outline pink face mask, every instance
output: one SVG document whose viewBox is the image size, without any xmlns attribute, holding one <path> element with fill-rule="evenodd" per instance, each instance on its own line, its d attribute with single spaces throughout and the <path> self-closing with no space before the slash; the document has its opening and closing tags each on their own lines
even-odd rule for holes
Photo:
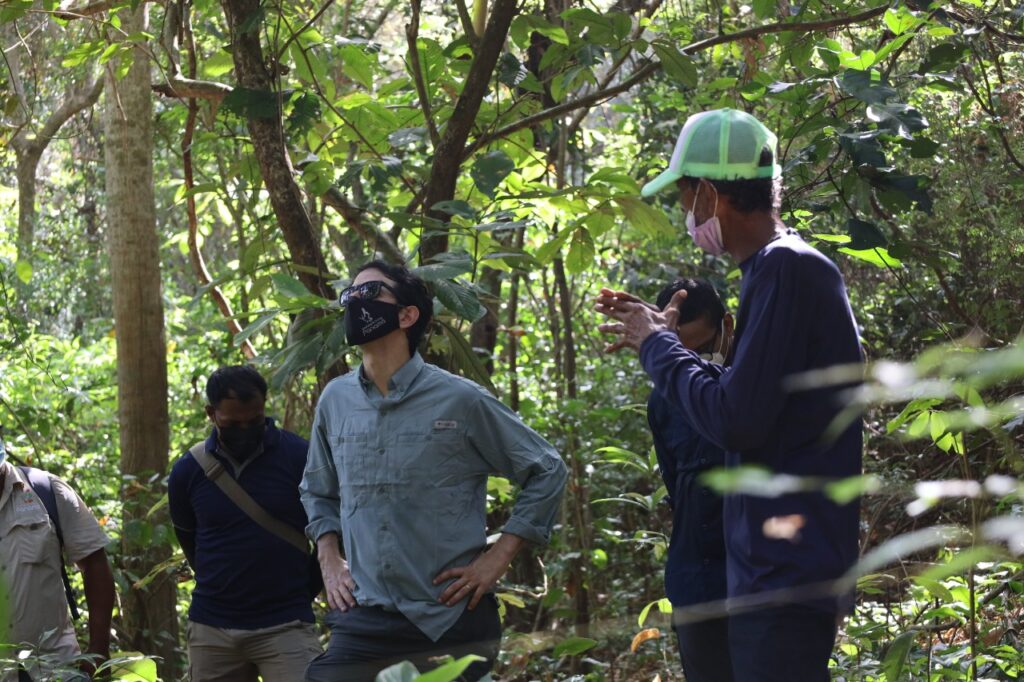
<svg viewBox="0 0 1024 682">
<path fill-rule="evenodd" d="M 693 209 L 687 211 L 685 222 L 689 234 L 698 247 L 713 255 L 720 255 L 725 252 L 720 223 L 716 214 L 709 219 L 697 226 Z M 698 185 L 698 189 L 695 195 L 693 208 L 695 208 L 701 185 Z M 717 214 L 717 203 L 718 197 L 716 192 L 714 213 Z"/>
</svg>

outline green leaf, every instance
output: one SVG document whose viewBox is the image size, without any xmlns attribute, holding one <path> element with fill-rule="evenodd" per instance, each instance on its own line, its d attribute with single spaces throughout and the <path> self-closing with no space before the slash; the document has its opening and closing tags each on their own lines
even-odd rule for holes
<svg viewBox="0 0 1024 682">
<path fill-rule="evenodd" d="M 593 264 L 596 254 L 596 249 L 589 231 L 584 227 L 579 227 L 574 231 L 565 263 L 569 273 L 576 274 L 582 272 Z"/>
<path fill-rule="evenodd" d="M 558 658 L 577 655 L 589 650 L 597 645 L 597 641 L 589 638 L 577 637 L 569 637 L 554 647 L 553 655 Z"/>
<path fill-rule="evenodd" d="M 882 662 L 882 669 L 885 674 L 886 682 L 896 682 L 901 678 L 907 658 L 916 636 L 915 632 L 911 631 L 902 633 L 896 637 L 889 647 L 888 651 Z"/>
<path fill-rule="evenodd" d="M 875 71 L 850 69 L 843 73 L 840 83 L 842 89 L 852 96 L 868 104 L 881 104 L 897 95 L 896 91 L 880 79 L 880 75 Z"/>
<path fill-rule="evenodd" d="M 924 21 L 917 17 L 905 6 L 901 6 L 888 9 L 883 16 L 883 20 L 888 29 L 895 35 L 898 36 L 914 28 Z"/>
<path fill-rule="evenodd" d="M 279 272 L 271 275 L 275 290 L 287 299 L 298 299 L 310 296 L 311 292 L 296 278 L 289 274 L 283 272 Z"/>
<path fill-rule="evenodd" d="M 343 46 L 339 50 L 345 69 L 345 74 L 369 90 L 373 88 L 374 62 L 359 46 L 351 44 Z"/>
<path fill-rule="evenodd" d="M 848 248 L 854 250 L 872 249 L 886 246 L 887 240 L 878 227 L 872 223 L 859 220 L 851 217 L 848 221 L 848 232 L 851 238 Z"/>
<path fill-rule="evenodd" d="M 476 353 L 463 335 L 446 322 L 435 318 L 436 323 L 440 325 L 444 333 L 449 340 L 453 359 L 463 374 L 485 388 L 493 395 L 497 396 L 497 390 L 493 383 L 487 370 Z"/>
<path fill-rule="evenodd" d="M 607 567 L 608 561 L 608 554 L 602 549 L 596 548 L 591 551 L 591 563 L 596 569 L 601 570 Z"/>
<path fill-rule="evenodd" d="M 682 53 L 673 45 L 665 41 L 657 40 L 651 44 L 663 68 L 668 76 L 690 88 L 696 88 L 698 81 L 698 73 L 692 59 Z"/>
<path fill-rule="evenodd" d="M 496 187 L 514 170 L 515 165 L 511 158 L 503 151 L 495 150 L 478 157 L 471 168 L 470 175 L 479 190 L 490 198 L 494 200 Z"/>
<path fill-rule="evenodd" d="M 431 208 L 432 211 L 441 212 L 475 221 L 477 216 L 476 212 L 468 202 L 461 200 L 445 200 L 434 204 Z"/>
<path fill-rule="evenodd" d="M 443 262 L 429 264 L 413 268 L 412 272 L 427 282 L 434 282 L 440 280 L 452 279 L 461 275 L 472 272 L 473 268 L 473 263 L 471 258 L 467 255 L 464 257 L 447 259 Z"/>
<path fill-rule="evenodd" d="M 839 505 L 844 505 L 863 495 L 878 491 L 881 487 L 881 482 L 876 475 L 867 474 L 865 475 L 855 476 L 828 483 L 825 487 L 825 494 Z"/>
<path fill-rule="evenodd" d="M 263 314 L 235 335 L 233 342 L 236 347 L 240 347 L 247 339 L 249 339 L 267 326 L 272 321 L 277 317 L 278 311 L 274 311 Z"/>
<path fill-rule="evenodd" d="M 890 255 L 886 248 L 878 247 L 873 249 L 858 250 L 849 248 L 839 248 L 840 252 L 873 265 L 880 268 L 893 268 L 902 266 L 902 261 Z"/>
<path fill-rule="evenodd" d="M 455 660 L 450 661 L 438 667 L 415 678 L 415 682 L 451 682 L 459 678 L 468 667 L 475 662 L 480 661 L 486 661 L 483 657 L 471 654 Z"/>
<path fill-rule="evenodd" d="M 510 87 L 515 87 L 525 80 L 530 73 L 517 57 L 509 52 L 504 52 L 499 61 L 496 72 L 498 81 Z"/>
<path fill-rule="evenodd" d="M 15 273 L 17 277 L 22 283 L 27 284 L 31 281 L 33 274 L 33 267 L 30 262 L 23 260 L 18 260 L 15 266 Z"/>
<path fill-rule="evenodd" d="M 670 236 L 675 232 L 667 217 L 662 211 L 646 203 L 636 196 L 626 196 L 614 197 L 614 202 L 619 205 L 628 221 L 635 227 L 649 237 Z"/>
<path fill-rule="evenodd" d="M 572 235 L 574 228 L 571 226 L 561 229 L 558 234 L 550 241 L 538 249 L 535 255 L 537 260 L 542 263 L 549 263 L 561 250 L 564 245 Z"/>
<path fill-rule="evenodd" d="M 480 319 L 486 312 L 486 308 L 482 305 L 474 292 L 469 288 L 459 283 L 448 280 L 438 280 L 433 283 L 434 294 L 444 307 L 459 316 L 472 321 Z"/>
<path fill-rule="evenodd" d="M 230 72 L 234 67 L 234 63 L 231 54 L 221 49 L 202 63 L 202 71 L 205 76 L 212 78 L 216 78 L 224 75 Z"/>
<path fill-rule="evenodd" d="M 225 96 L 222 104 L 222 108 L 246 119 L 273 119 L 279 115 L 279 98 L 277 93 L 269 90 L 252 89 L 238 86 Z"/>
<path fill-rule="evenodd" d="M 894 134 L 905 139 L 912 139 L 912 133 L 928 128 L 928 122 L 918 110 L 909 105 L 901 103 L 890 103 L 886 104 L 874 104 L 867 107 L 867 118 L 879 124 L 879 126 L 888 129 Z"/>
<path fill-rule="evenodd" d="M 112 652 L 110 666 L 111 677 L 122 682 L 157 682 L 158 677 L 156 661 L 138 652 Z"/>
</svg>

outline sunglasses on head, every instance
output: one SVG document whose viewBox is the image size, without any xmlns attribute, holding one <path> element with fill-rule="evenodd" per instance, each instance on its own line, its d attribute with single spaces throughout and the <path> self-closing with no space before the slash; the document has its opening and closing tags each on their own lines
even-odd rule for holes
<svg viewBox="0 0 1024 682">
<path fill-rule="evenodd" d="M 391 292 L 400 303 L 399 295 L 396 290 L 385 282 L 377 280 L 365 282 L 361 284 L 347 287 L 339 294 L 339 305 L 346 308 L 353 297 L 358 297 L 367 300 L 374 300 L 379 296 L 382 288 Z"/>
</svg>

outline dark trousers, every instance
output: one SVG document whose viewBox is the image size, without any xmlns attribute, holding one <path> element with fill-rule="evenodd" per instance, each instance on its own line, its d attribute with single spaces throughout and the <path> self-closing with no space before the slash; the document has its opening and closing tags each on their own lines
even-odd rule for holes
<svg viewBox="0 0 1024 682">
<path fill-rule="evenodd" d="M 733 682 L 734 678 L 730 657 L 729 636 L 729 619 L 724 617 L 709 618 L 686 624 L 674 625 L 677 637 L 683 670 L 686 682 Z"/>
<path fill-rule="evenodd" d="M 729 640 L 733 671 L 736 679 L 745 682 L 826 682 L 830 679 L 828 667 L 837 632 L 837 614 L 799 605 L 777 606 L 732 616 L 729 620 Z"/>
<path fill-rule="evenodd" d="M 306 682 L 374 682 L 379 671 L 404 660 L 411 661 L 421 673 L 436 667 L 433 657 L 449 655 L 457 659 L 470 654 L 482 656 L 486 661 L 473 663 L 458 680 L 474 682 L 491 671 L 500 647 L 501 627 L 496 598 L 487 594 L 473 611 L 466 609 L 456 623 L 435 643 L 401 613 L 388 612 L 378 607 L 357 607 L 344 613 L 333 609 L 325 619 L 332 631 L 327 650 L 312 661 L 306 671 Z"/>
</svg>

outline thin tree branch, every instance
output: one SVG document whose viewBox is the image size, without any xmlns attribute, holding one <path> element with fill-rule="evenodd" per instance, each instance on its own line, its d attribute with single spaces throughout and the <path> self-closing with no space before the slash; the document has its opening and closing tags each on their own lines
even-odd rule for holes
<svg viewBox="0 0 1024 682">
<path fill-rule="evenodd" d="M 479 48 L 479 38 L 473 26 L 473 22 L 466 5 L 465 0 L 455 0 L 456 7 L 460 22 L 465 33 L 468 41 L 475 54 Z"/>
<path fill-rule="evenodd" d="M 336 187 L 331 187 L 321 198 L 324 204 L 336 210 L 342 217 L 348 226 L 358 234 L 370 248 L 383 254 L 385 258 L 394 263 L 405 263 L 406 259 L 404 255 L 387 234 L 382 231 L 376 226 L 363 220 L 363 210 L 352 204 L 344 194 Z"/>
<path fill-rule="evenodd" d="M 54 16 L 63 20 L 70 20 L 94 16 L 110 9 L 114 3 L 110 0 L 97 0 L 99 1 L 80 7 L 64 7 L 54 12 Z"/>
<path fill-rule="evenodd" d="M 232 91 L 232 87 L 218 82 L 198 80 L 184 77 L 169 77 L 165 82 L 152 84 L 152 90 L 157 93 L 170 98 L 187 99 L 198 99 L 209 100 L 218 103 L 228 94 Z"/>
<path fill-rule="evenodd" d="M 662 66 L 657 62 L 649 62 L 622 83 L 549 108 L 505 126 L 489 134 L 480 136 L 465 149 L 462 156 L 463 161 L 477 150 L 493 141 L 580 108 L 591 106 L 628 90 L 647 79 Z M 773 33 L 819 31 L 863 22 L 884 14 L 888 6 L 884 5 L 855 15 L 810 22 L 783 22 L 756 27 L 728 34 L 723 34 L 689 44 L 680 50 L 686 54 L 693 54 L 721 44 L 725 44 Z"/>
<path fill-rule="evenodd" d="M 437 149 L 440 143 L 440 137 L 433 117 L 429 94 L 425 84 L 423 71 L 419 57 L 418 38 L 421 0 L 412 0 L 411 5 L 412 16 L 410 23 L 405 27 L 409 50 L 409 65 L 412 72 L 419 99 L 433 148 Z"/>
<path fill-rule="evenodd" d="M 285 42 L 278 52 L 275 61 L 280 61 L 285 52 L 290 45 L 297 37 L 303 33 L 317 21 L 333 3 L 335 0 L 326 0 L 323 6 L 318 10 L 316 14 L 303 24 L 301 28 L 290 36 Z"/>
<path fill-rule="evenodd" d="M 188 244 L 190 260 L 197 278 L 202 285 L 209 286 L 209 293 L 216 303 L 221 313 L 226 319 L 227 326 L 233 337 L 238 335 L 242 330 L 240 323 L 235 317 L 230 303 L 218 286 L 211 286 L 212 279 L 198 245 L 198 224 L 195 197 L 191 191 L 194 187 L 194 178 L 192 154 L 192 145 L 198 110 L 198 101 L 191 97 L 188 101 L 188 111 L 184 133 L 181 144 L 188 224 Z M 181 19 L 188 52 L 188 71 L 190 77 L 195 77 L 197 70 L 197 62 L 194 36 L 192 32 L 190 15 L 187 8 Z M 241 345 L 241 349 L 246 358 L 250 360 L 256 357 L 257 353 L 252 343 L 246 338 Z"/>
</svg>

